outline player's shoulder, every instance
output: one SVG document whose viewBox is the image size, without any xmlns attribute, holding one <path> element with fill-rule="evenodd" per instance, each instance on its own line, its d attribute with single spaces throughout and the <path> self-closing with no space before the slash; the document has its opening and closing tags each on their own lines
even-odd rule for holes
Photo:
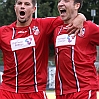
<svg viewBox="0 0 99 99">
<path fill-rule="evenodd" d="M 1 26 L 0 29 L 0 31 L 2 31 L 8 27 L 6 26 Z"/>
<path fill-rule="evenodd" d="M 11 25 L 5 25 L 0 27 L 0 32 L 9 31 L 7 30 L 12 30 L 13 26 L 13 24 L 9 24 Z"/>
<path fill-rule="evenodd" d="M 97 25 L 97 24 L 92 22 L 92 21 L 89 20 L 84 22 L 84 26 L 86 26 L 91 28 L 95 28 L 99 27 L 99 25 Z"/>
</svg>

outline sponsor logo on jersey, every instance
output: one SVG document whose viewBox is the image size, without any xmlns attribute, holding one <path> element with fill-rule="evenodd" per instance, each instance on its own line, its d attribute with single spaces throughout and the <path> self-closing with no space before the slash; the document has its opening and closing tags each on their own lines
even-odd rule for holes
<svg viewBox="0 0 99 99">
<path fill-rule="evenodd" d="M 85 32 L 85 28 L 82 28 L 82 32 L 77 34 L 79 35 L 77 36 L 84 37 Z"/>
<path fill-rule="evenodd" d="M 69 44 L 72 40 L 68 34 L 68 37 L 67 37 Z"/>
<path fill-rule="evenodd" d="M 26 33 L 28 31 L 20 31 L 17 33 Z"/>
<path fill-rule="evenodd" d="M 30 36 L 23 38 L 19 38 L 11 40 L 10 44 L 11 42 L 11 47 L 12 51 L 18 50 L 21 49 L 30 47 L 34 47 L 35 45 L 35 41 L 33 35 L 30 35 Z"/>
<path fill-rule="evenodd" d="M 40 32 L 37 26 L 34 26 L 32 29 L 34 33 L 34 35 L 39 35 Z"/>
<path fill-rule="evenodd" d="M 30 45 L 32 40 L 32 38 L 29 38 L 24 41 L 27 42 L 28 45 Z"/>
</svg>

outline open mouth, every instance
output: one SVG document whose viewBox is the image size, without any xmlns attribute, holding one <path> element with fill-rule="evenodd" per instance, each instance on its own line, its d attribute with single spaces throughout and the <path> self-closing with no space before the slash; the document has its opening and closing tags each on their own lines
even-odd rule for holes
<svg viewBox="0 0 99 99">
<path fill-rule="evenodd" d="M 61 14 L 66 13 L 66 10 L 64 9 L 62 10 L 60 10 L 60 12 Z"/>
<path fill-rule="evenodd" d="M 20 13 L 21 16 L 24 16 L 25 14 L 24 10 L 23 12 L 22 10 Z"/>
</svg>

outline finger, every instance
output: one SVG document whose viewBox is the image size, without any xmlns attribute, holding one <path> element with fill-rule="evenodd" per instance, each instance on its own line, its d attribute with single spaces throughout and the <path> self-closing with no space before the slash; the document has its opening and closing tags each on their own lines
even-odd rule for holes
<svg viewBox="0 0 99 99">
<path fill-rule="evenodd" d="M 83 36 L 84 34 L 83 35 L 83 30 L 81 28 L 80 31 L 79 36 Z"/>
<path fill-rule="evenodd" d="M 73 26 L 69 27 L 68 26 L 67 32 L 70 32 L 74 30 L 75 29 L 77 29 Z"/>
<path fill-rule="evenodd" d="M 80 33 L 78 34 L 83 35 L 82 29 L 81 27 L 80 32 Z"/>
<path fill-rule="evenodd" d="M 71 36 L 73 40 L 75 38 L 76 34 L 73 34 Z"/>
<path fill-rule="evenodd" d="M 74 25 L 71 23 L 65 27 L 70 27 Z"/>
<path fill-rule="evenodd" d="M 72 37 L 72 39 L 74 39 L 76 35 L 75 33 Z"/>
<path fill-rule="evenodd" d="M 68 32 L 68 35 L 74 34 L 77 29 L 73 28 L 75 29 L 72 29 L 72 30 Z"/>
<path fill-rule="evenodd" d="M 77 35 L 80 31 L 81 30 L 77 29 L 74 34 Z"/>
</svg>

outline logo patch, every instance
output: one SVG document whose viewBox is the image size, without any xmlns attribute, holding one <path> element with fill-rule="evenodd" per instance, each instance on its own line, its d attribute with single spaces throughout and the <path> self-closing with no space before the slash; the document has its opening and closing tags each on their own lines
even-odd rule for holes
<svg viewBox="0 0 99 99">
<path fill-rule="evenodd" d="M 27 42 L 28 45 L 30 45 L 32 40 L 32 38 L 29 38 L 24 41 Z"/>
<path fill-rule="evenodd" d="M 34 33 L 34 35 L 39 35 L 40 32 L 37 26 L 34 26 L 32 29 Z"/>
<path fill-rule="evenodd" d="M 81 28 L 83 29 L 81 31 L 83 32 L 77 34 L 79 35 L 77 36 L 84 37 L 85 32 L 85 28 Z"/>
</svg>

